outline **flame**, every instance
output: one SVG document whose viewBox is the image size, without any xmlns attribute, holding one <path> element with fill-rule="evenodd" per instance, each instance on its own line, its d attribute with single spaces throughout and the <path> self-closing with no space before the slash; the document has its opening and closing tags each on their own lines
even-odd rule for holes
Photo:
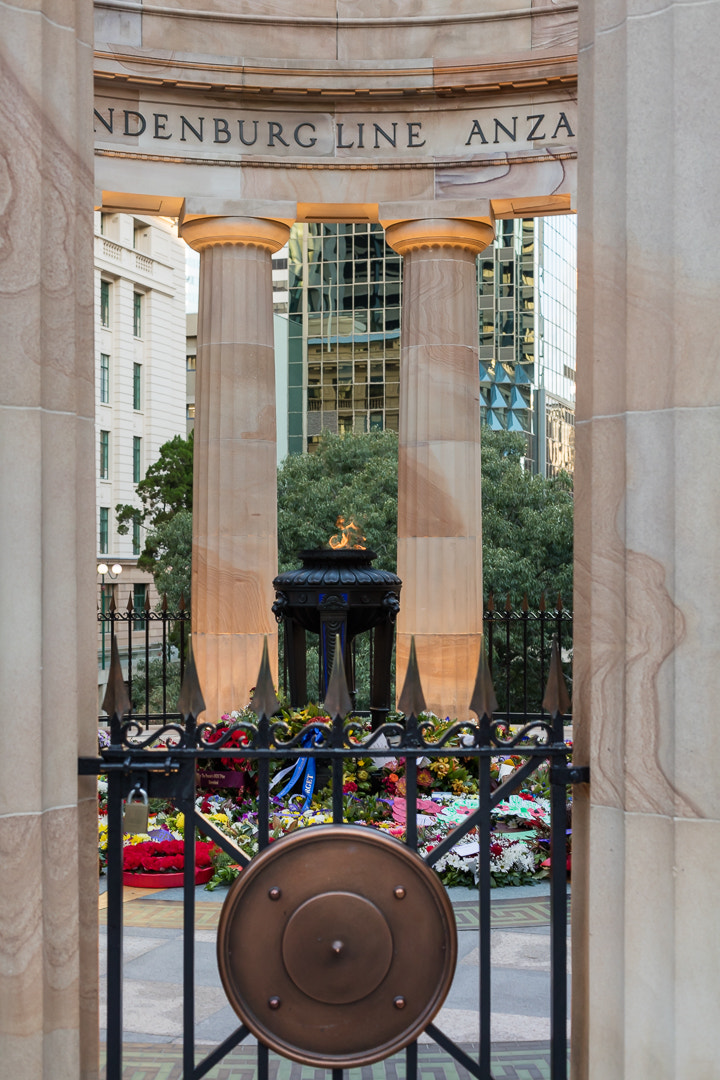
<svg viewBox="0 0 720 1080">
<path fill-rule="evenodd" d="M 362 533 L 361 529 L 351 520 L 346 523 L 344 516 L 339 516 L 336 521 L 336 526 L 340 531 L 329 538 L 329 544 L 332 549 L 355 549 L 366 550 L 364 542 L 366 538 Z"/>
</svg>

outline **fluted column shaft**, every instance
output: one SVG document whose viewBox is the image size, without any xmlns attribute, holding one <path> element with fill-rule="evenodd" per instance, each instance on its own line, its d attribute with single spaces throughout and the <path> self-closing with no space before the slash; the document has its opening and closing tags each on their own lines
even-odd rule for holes
<svg viewBox="0 0 720 1080">
<path fill-rule="evenodd" d="M 0 737 L 0 1075 L 28 1080 L 92 1080 L 98 1076 L 99 1042 L 98 1017 L 97 790 L 94 777 L 78 777 L 77 756 L 97 754 L 95 576 L 96 532 L 93 336 L 93 150 L 91 134 L 93 5 L 82 2 L 59 10 L 57 4 L 42 0 L 36 4 L 3 6 L 0 39 L 0 330 L 3 346 L 0 392 L 0 684 L 3 693 Z"/>
<path fill-rule="evenodd" d="M 720 437 L 720 222 L 717 207 L 720 143 L 707 138 L 706 114 L 689 103 L 715 101 L 720 93 L 720 4 L 619 3 L 580 5 L 580 124 L 584 137 L 578 197 L 579 266 L 575 513 L 574 754 L 577 764 L 590 764 L 590 784 L 573 791 L 573 1080 L 702 1080 L 720 1075 L 719 977 L 720 807 L 718 715 L 720 692 L 720 484 L 716 460 Z"/>
<path fill-rule="evenodd" d="M 271 611 L 274 596 L 271 583 L 277 571 L 276 417 L 271 254 L 284 245 L 290 232 L 287 224 L 262 219 L 202 218 L 184 222 L 181 233 L 189 244 L 200 251 L 200 273 L 194 462 L 192 597 L 193 646 L 209 721 L 216 721 L 224 711 L 247 705 L 260 665 L 264 635 L 268 635 L 272 666 L 277 670 L 277 627 Z"/>
<path fill-rule="evenodd" d="M 428 708 L 440 715 L 466 715 L 476 672 L 482 628 L 482 548 L 476 256 L 493 240 L 493 228 L 489 222 L 448 219 L 395 222 L 386 226 L 386 241 L 404 257 L 400 400 L 398 519 L 398 572 L 404 583 L 397 642 L 398 688 L 406 670 L 411 636 L 415 637 L 420 672 Z"/>
</svg>

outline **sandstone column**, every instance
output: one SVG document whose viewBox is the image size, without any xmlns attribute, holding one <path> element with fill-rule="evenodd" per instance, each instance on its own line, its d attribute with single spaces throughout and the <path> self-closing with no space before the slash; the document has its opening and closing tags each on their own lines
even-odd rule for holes
<svg viewBox="0 0 720 1080">
<path fill-rule="evenodd" d="M 25 1080 L 90 1080 L 98 1071 L 97 959 L 98 881 L 96 784 L 93 777 L 78 778 L 77 756 L 97 754 L 95 571 L 96 566 L 93 311 L 92 5 L 85 1 L 64 7 L 44 0 L 32 5 L 4 5 L 0 19 L 0 325 L 3 347 L 0 393 L 0 681 L 3 702 L 0 729 L 0 1074 Z"/>
<path fill-rule="evenodd" d="M 200 269 L 194 465 L 192 603 L 194 652 L 207 709 L 205 719 L 215 723 L 223 712 L 247 705 L 260 665 L 264 635 L 269 635 L 273 667 L 277 668 L 277 628 L 271 609 L 274 597 L 272 582 L 277 570 L 276 414 L 273 333 L 272 254 L 288 240 L 289 225 L 280 221 L 251 218 L 203 217 L 184 219 L 180 235 L 200 253 Z"/>
<path fill-rule="evenodd" d="M 440 715 L 466 716 L 476 673 L 482 629 L 482 555 L 478 341 L 476 257 L 494 238 L 490 221 L 451 219 L 398 221 L 386 226 L 386 241 L 404 258 L 400 401 L 398 524 L 398 572 L 404 583 L 397 642 L 398 689 L 402 684 L 408 660 L 410 637 L 415 637 L 420 672 L 428 708 Z"/>
<path fill-rule="evenodd" d="M 641 5 L 621 0 L 611 5 L 581 3 L 580 68 L 579 304 L 575 570 L 574 741 L 576 762 L 592 767 L 589 790 L 576 791 L 573 818 L 573 1080 L 712 1080 L 720 1069 L 720 858 L 720 738 L 720 485 L 717 459 L 720 443 L 720 221 L 717 210 L 720 144 L 711 134 L 713 104 L 720 96 L 720 3 L 674 4 L 651 0 Z"/>
</svg>

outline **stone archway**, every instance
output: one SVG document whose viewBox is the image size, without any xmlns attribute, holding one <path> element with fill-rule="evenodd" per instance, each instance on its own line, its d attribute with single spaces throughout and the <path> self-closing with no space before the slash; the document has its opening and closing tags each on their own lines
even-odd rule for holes
<svg viewBox="0 0 720 1080">
<path fill-rule="evenodd" d="M 718 756 L 715 734 L 718 529 L 713 459 L 717 440 L 718 246 L 714 178 L 719 172 L 708 109 L 720 92 L 715 51 L 719 4 L 581 5 L 580 125 L 561 112 L 584 145 L 580 179 L 581 242 L 577 590 L 587 615 L 576 636 L 576 759 L 592 768 L 592 788 L 576 801 L 575 936 L 574 1080 L 699 1080 L 718 1071 L 715 844 L 720 820 L 715 794 Z M 97 1073 L 95 793 L 85 778 L 77 792 L 76 758 L 95 749 L 92 626 L 92 438 L 91 131 L 93 6 L 85 0 L 59 13 L 56 4 L 6 9 L 3 18 L 0 147 L 0 263 L 9 361 L 2 389 L 3 493 L 0 539 L 5 571 L 1 653 L 6 697 L 0 791 L 2 950 L 0 977 L 3 1059 L 17 1076 L 92 1077 Z M 538 128 L 519 162 L 523 115 L 507 111 L 468 127 L 458 155 L 434 154 L 405 97 L 433 102 L 455 122 L 472 99 L 532 100 L 535 125 L 542 100 L 574 94 L 577 4 L 525 3 L 513 9 L 462 2 L 452 14 L 432 0 L 359 12 L 355 0 L 309 0 L 300 15 L 289 2 L 241 14 L 222 0 L 201 17 L 185 8 L 98 0 L 96 69 L 104 119 L 116 93 L 122 122 L 98 148 L 95 200 L 112 207 L 170 214 L 206 216 L 317 220 L 317 208 L 382 220 L 481 219 L 513 213 L 546 212 L 573 160 L 539 150 Z M 260 100 L 281 81 L 295 96 L 280 130 L 265 129 L 273 159 L 221 165 L 225 110 L 240 90 L 259 105 L 243 131 L 247 140 L 261 130 Z M 204 120 L 203 146 L 212 121 L 213 150 L 198 156 L 200 118 L 159 108 L 186 103 L 182 83 L 219 105 Z M 318 71 L 336 96 L 323 134 L 303 109 L 319 87 Z M 369 132 L 358 124 L 378 124 L 378 162 L 357 156 Z M 294 146 L 316 155 L 312 169 L 288 161 Z M 568 134 L 557 116 L 546 138 Z M 233 193 L 207 180 L 224 172 Z M 403 152 L 400 198 L 394 152 Z M 557 180 L 524 186 L 531 173 Z M 126 109 L 139 125 L 124 135 Z M 271 53 L 281 62 L 242 61 Z"/>
<path fill-rule="evenodd" d="M 571 211 L 578 137 L 574 60 L 557 47 L 548 50 L 541 19 L 528 8 L 503 29 L 512 58 L 457 61 L 454 43 L 431 61 L 397 61 L 384 39 L 389 19 L 347 20 L 348 49 L 362 20 L 367 36 L 356 64 L 321 57 L 310 65 L 283 58 L 243 63 L 217 56 L 161 54 L 149 44 L 156 16 L 144 15 L 141 46 L 97 45 L 95 115 L 96 177 L 104 209 L 173 213 L 181 218 L 181 235 L 201 253 L 198 383 L 194 559 L 194 643 L 210 714 L 244 704 L 258 667 L 263 635 L 275 642 L 270 584 L 275 572 L 273 385 L 265 355 L 271 349 L 270 256 L 285 240 L 292 221 L 379 221 L 406 264 L 400 394 L 399 570 L 407 585 L 398 631 L 398 660 L 403 667 L 414 635 L 430 709 L 462 716 L 471 697 L 482 629 L 482 549 L 475 258 L 493 238 L 495 218 Z M 263 19 L 230 13 L 215 20 L 192 16 L 205 34 L 258 34 Z M 477 45 L 495 18 L 450 16 L 446 24 L 471 34 Z M 320 15 L 313 23 L 291 18 L 299 34 L 292 49 L 329 28 Z M 400 21 L 401 39 L 411 29 Z"/>
</svg>

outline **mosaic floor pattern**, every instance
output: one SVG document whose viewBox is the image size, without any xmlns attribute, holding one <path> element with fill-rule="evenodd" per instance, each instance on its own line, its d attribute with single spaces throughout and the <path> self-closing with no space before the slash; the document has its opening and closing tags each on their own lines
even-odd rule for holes
<svg viewBox="0 0 720 1080">
<path fill-rule="evenodd" d="M 494 1080 L 550 1080 L 549 1048 L 546 1042 L 528 1042 L 520 1044 L 494 1044 L 492 1056 L 492 1072 Z M 154 1044 L 126 1044 L 124 1049 L 123 1080 L 181 1080 L 181 1047 Z M 470 1074 L 443 1051 L 434 1045 L 419 1045 L 418 1050 L 418 1080 L 470 1080 Z M 206 1074 L 209 1080 L 256 1080 L 256 1050 L 250 1046 L 235 1048 L 221 1063 Z M 405 1059 L 403 1053 L 370 1066 L 345 1072 L 347 1080 L 405 1080 Z M 275 1055 L 270 1055 L 269 1080 L 326 1080 L 331 1073 L 290 1062 Z M 475 1046 L 463 1046 L 464 1050 L 472 1056 Z"/>
<path fill-rule="evenodd" d="M 492 902 L 492 928 L 497 929 L 518 929 L 533 926 L 548 925 L 550 920 L 549 896 L 534 899 L 500 898 Z M 129 927 L 160 928 L 178 929 L 182 927 L 182 902 L 157 899 L 134 899 L 124 904 L 124 924 Z M 195 924 L 197 929 L 216 930 L 222 906 L 222 902 L 204 901 L 196 905 Z M 462 900 L 453 904 L 458 930 L 476 929 L 478 925 L 478 913 L 476 901 Z M 101 924 L 106 925 L 108 912 L 104 909 L 100 911 Z"/>
</svg>

